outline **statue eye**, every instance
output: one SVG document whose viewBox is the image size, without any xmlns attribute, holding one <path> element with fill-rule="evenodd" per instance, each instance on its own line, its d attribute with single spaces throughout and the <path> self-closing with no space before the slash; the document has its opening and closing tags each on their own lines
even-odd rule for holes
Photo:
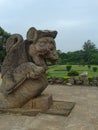
<svg viewBox="0 0 98 130">
<path fill-rule="evenodd" d="M 55 48 L 50 48 L 51 51 L 55 50 L 53 49 Z"/>
<path fill-rule="evenodd" d="M 45 41 L 43 41 L 39 43 L 41 45 L 39 46 L 44 46 L 45 45 Z"/>
</svg>

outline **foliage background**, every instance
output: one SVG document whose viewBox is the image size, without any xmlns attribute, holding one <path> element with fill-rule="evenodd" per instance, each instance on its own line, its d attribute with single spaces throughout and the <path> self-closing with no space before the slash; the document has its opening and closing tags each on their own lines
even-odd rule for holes
<svg viewBox="0 0 98 130">
<path fill-rule="evenodd" d="M 57 62 L 58 65 L 98 65 L 98 49 L 97 49 L 95 44 L 90 40 L 87 40 L 87 41 L 83 43 L 83 46 L 81 50 L 79 50 L 72 52 L 67 52 L 67 53 L 60 51 L 62 50 L 57 50 L 57 51 L 59 58 Z M 2 63 L 6 54 L 5 48 L 6 44 L 6 41 L 7 39 L 11 34 L 7 32 L 1 27 L 0 28 L 0 65 L 2 65 Z M 51 63 L 47 62 L 48 65 L 51 65 Z"/>
<path fill-rule="evenodd" d="M 5 47 L 6 41 L 10 35 L 10 33 L 7 33 L 4 29 L 0 27 L 0 65 L 1 65 L 3 61 L 6 54 Z"/>
</svg>

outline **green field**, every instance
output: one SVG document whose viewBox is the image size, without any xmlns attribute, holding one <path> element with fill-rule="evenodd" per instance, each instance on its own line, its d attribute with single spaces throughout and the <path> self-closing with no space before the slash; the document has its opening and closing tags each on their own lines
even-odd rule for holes
<svg viewBox="0 0 98 130">
<path fill-rule="evenodd" d="M 87 65 L 83 66 L 84 65 L 72 65 L 72 66 L 71 70 L 75 70 L 79 72 L 79 74 L 83 73 L 84 72 L 88 72 L 88 76 L 95 77 L 97 76 L 98 78 L 98 65 L 91 65 L 91 66 L 90 70 Z M 66 65 L 55 65 L 53 66 L 49 66 L 47 72 L 49 75 L 49 76 L 56 77 L 62 77 L 67 76 L 68 71 L 66 69 Z M 97 71 L 95 73 L 92 68 L 94 67 L 97 67 Z"/>
</svg>

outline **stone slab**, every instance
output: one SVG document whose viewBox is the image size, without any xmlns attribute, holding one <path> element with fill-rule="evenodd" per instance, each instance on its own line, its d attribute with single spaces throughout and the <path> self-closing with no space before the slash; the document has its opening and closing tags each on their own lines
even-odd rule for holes
<svg viewBox="0 0 98 130">
<path fill-rule="evenodd" d="M 18 114 L 30 116 L 35 116 L 39 113 L 50 114 L 54 115 L 67 116 L 70 114 L 75 105 L 75 103 L 73 102 L 59 101 L 53 101 L 53 103 L 49 109 L 47 110 L 33 109 L 28 109 L 20 108 L 14 109 L 16 108 L 12 109 L 0 109 L 0 114 L 4 113 L 11 114 Z"/>
<path fill-rule="evenodd" d="M 14 108 L 12 109 L 0 109 L 0 114 L 6 114 L 4 113 L 9 114 L 17 114 L 31 116 L 36 116 L 40 111 L 39 110 L 29 109 L 17 108 L 18 109 Z"/>
<path fill-rule="evenodd" d="M 43 112 L 43 113 L 55 115 L 68 116 L 71 112 L 75 105 L 75 103 L 73 102 L 59 101 L 53 101 L 53 103 L 50 108 L 50 109 L 47 110 Z"/>
</svg>

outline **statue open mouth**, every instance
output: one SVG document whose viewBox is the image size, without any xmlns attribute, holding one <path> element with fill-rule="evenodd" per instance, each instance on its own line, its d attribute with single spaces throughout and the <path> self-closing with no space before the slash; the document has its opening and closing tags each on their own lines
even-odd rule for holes
<svg viewBox="0 0 98 130">
<path fill-rule="evenodd" d="M 51 60 L 51 62 L 53 65 L 56 64 L 57 60 L 56 58 L 55 60 Z"/>
</svg>

